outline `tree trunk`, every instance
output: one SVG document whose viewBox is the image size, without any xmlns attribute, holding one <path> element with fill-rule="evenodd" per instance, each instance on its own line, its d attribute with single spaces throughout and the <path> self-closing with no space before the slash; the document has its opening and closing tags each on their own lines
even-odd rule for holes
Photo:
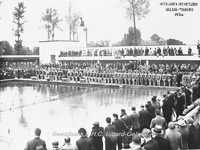
<svg viewBox="0 0 200 150">
<path fill-rule="evenodd" d="M 48 21 L 47 33 L 48 36 L 47 39 L 49 42 L 49 23 Z"/>
<path fill-rule="evenodd" d="M 133 14 L 133 18 L 134 26 L 134 38 L 135 44 L 133 45 L 137 46 L 137 41 L 136 36 L 137 38 L 136 33 L 136 27 L 135 14 Z"/>
<path fill-rule="evenodd" d="M 71 23 L 70 21 L 69 32 L 69 39 L 71 42 Z"/>
<path fill-rule="evenodd" d="M 52 41 L 54 41 L 54 26 L 52 29 Z"/>
<path fill-rule="evenodd" d="M 18 16 L 18 32 L 17 30 L 18 34 L 17 36 L 18 38 L 17 50 L 18 52 L 17 51 L 18 55 L 20 55 L 19 42 L 20 32 L 19 34 L 19 29 L 20 21 Z"/>
</svg>

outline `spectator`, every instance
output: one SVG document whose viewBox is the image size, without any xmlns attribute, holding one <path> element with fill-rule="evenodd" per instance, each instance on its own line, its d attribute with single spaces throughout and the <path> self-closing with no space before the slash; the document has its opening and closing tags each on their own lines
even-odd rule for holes
<svg viewBox="0 0 200 150">
<path fill-rule="evenodd" d="M 180 46 L 178 50 L 178 54 L 180 57 L 183 53 L 183 52 Z"/>
<path fill-rule="evenodd" d="M 103 128 L 99 126 L 99 122 L 97 121 L 96 120 L 93 124 L 92 132 L 91 133 L 90 137 L 92 140 L 94 149 L 97 150 L 103 150 L 103 143 L 102 138 L 104 134 L 104 130 Z"/>
<path fill-rule="evenodd" d="M 198 144 L 197 139 L 197 130 L 193 123 L 195 121 L 191 118 L 188 118 L 187 121 L 189 133 L 188 140 L 188 148 L 191 149 L 197 149 L 197 142 Z"/>
<path fill-rule="evenodd" d="M 136 108 L 134 107 L 133 106 L 131 110 L 133 111 L 132 112 L 130 116 L 132 120 L 131 129 L 132 127 L 132 132 L 135 133 L 139 133 L 140 129 L 139 119 L 139 115 L 136 111 Z"/>
<path fill-rule="evenodd" d="M 152 102 L 151 106 L 152 105 L 155 109 L 160 109 L 161 105 L 160 107 L 160 104 L 157 99 L 157 96 L 153 96 L 151 100 Z"/>
<path fill-rule="evenodd" d="M 156 109 L 155 112 L 156 117 L 152 119 L 150 126 L 151 129 L 155 127 L 156 125 L 160 125 L 161 126 L 163 131 L 165 131 L 165 130 L 167 127 L 167 125 L 164 117 L 162 117 L 159 109 Z"/>
<path fill-rule="evenodd" d="M 148 56 L 149 54 L 149 50 L 146 46 L 145 51 L 145 56 Z"/>
<path fill-rule="evenodd" d="M 78 149 L 76 145 L 73 145 L 69 142 L 71 141 L 70 137 L 68 137 L 63 140 L 65 141 L 64 144 L 60 149 L 61 150 L 77 150 Z"/>
<path fill-rule="evenodd" d="M 166 131 L 166 138 L 169 139 L 169 140 L 171 144 L 172 149 L 174 150 L 178 150 L 178 149 L 182 150 L 183 149 L 182 138 L 181 134 L 180 133 L 176 131 L 175 127 L 175 123 L 173 122 L 169 122 L 168 127 L 168 129 Z"/>
<path fill-rule="evenodd" d="M 58 141 L 54 141 L 52 144 L 53 148 L 53 150 L 59 150 L 59 142 Z M 38 150 L 37 147 L 36 150 Z M 42 148 L 41 150 L 43 150 Z"/>
<path fill-rule="evenodd" d="M 141 142 L 141 140 L 140 136 L 136 135 L 134 135 L 132 139 L 132 141 L 133 141 L 131 146 L 131 150 L 142 150 L 142 147 L 140 146 Z"/>
<path fill-rule="evenodd" d="M 115 126 L 111 124 L 111 118 L 109 117 L 106 118 L 107 126 L 105 128 L 105 150 L 116 150 L 116 145 L 117 139 L 114 137 L 118 136 L 116 134 L 117 130 Z"/>
<path fill-rule="evenodd" d="M 177 99 L 176 110 L 177 118 L 178 118 L 180 114 L 181 116 L 184 110 L 185 101 L 181 91 L 180 90 L 177 94 Z"/>
<path fill-rule="evenodd" d="M 25 150 L 47 150 L 45 141 L 41 139 L 40 140 L 41 130 L 42 129 L 36 128 L 34 134 L 35 132 L 35 138 L 27 143 L 26 148 L 25 146 Z"/>
<path fill-rule="evenodd" d="M 147 102 L 148 108 L 146 109 L 152 116 L 152 118 L 155 118 L 155 110 L 156 108 L 152 106 L 152 105 L 151 101 L 149 101 Z"/>
<path fill-rule="evenodd" d="M 188 50 L 188 55 L 191 56 L 192 49 L 189 47 Z"/>
<path fill-rule="evenodd" d="M 142 132 L 142 136 L 144 137 L 145 144 L 144 142 L 143 149 L 148 150 L 159 150 L 159 146 L 157 142 L 154 140 L 152 138 L 151 130 L 149 129 L 144 128 Z"/>
<path fill-rule="evenodd" d="M 172 150 L 172 148 L 169 140 L 164 138 L 163 137 L 164 131 L 162 130 L 162 126 L 158 125 L 156 125 L 155 128 L 152 129 L 152 135 L 153 139 L 157 142 L 159 146 L 159 150 Z"/>
<path fill-rule="evenodd" d="M 181 134 L 182 138 L 183 145 L 183 149 L 188 149 L 188 143 L 189 131 L 184 120 L 183 119 L 179 119 L 177 123 L 178 125 L 177 131 Z"/>
<path fill-rule="evenodd" d="M 80 128 L 78 131 L 79 135 L 80 133 L 81 138 L 80 139 L 76 141 L 76 144 L 78 148 L 78 150 L 94 150 L 92 143 L 92 140 L 91 139 L 87 137 L 86 130 L 84 128 Z"/>
<path fill-rule="evenodd" d="M 139 117 L 140 115 L 139 120 L 140 127 L 140 131 L 141 133 L 144 128 L 149 128 L 150 123 L 152 118 L 151 114 L 146 110 L 144 109 L 144 105 L 141 105 L 141 110 L 139 112 Z"/>
<path fill-rule="evenodd" d="M 121 109 L 121 119 L 124 123 L 125 127 L 125 134 L 123 140 L 124 146 L 125 148 L 129 148 L 130 147 L 129 144 L 130 144 L 132 140 L 131 136 L 127 136 L 127 134 L 130 135 L 129 133 L 131 130 L 132 121 L 130 116 L 126 114 L 126 113 L 125 109 Z"/>
<path fill-rule="evenodd" d="M 116 128 L 118 136 L 117 135 L 117 140 L 118 150 L 121 150 L 122 148 L 122 140 L 125 129 L 124 122 L 123 121 L 118 119 L 118 115 L 117 114 L 113 114 L 114 120 L 112 123 Z"/>
<path fill-rule="evenodd" d="M 167 100 L 163 103 L 162 107 L 163 117 L 165 118 L 167 125 L 170 121 L 171 123 L 171 118 L 173 111 L 173 110 L 175 107 L 173 101 L 169 99 L 169 97 L 165 99 Z"/>
</svg>

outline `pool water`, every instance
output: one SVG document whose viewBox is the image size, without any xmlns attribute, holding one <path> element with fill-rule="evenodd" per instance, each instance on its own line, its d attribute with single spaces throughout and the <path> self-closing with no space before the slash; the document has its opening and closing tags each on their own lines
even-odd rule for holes
<svg viewBox="0 0 200 150">
<path fill-rule="evenodd" d="M 105 127 L 106 125 L 105 117 L 112 117 L 112 113 L 117 113 L 120 117 L 120 110 L 124 108 L 129 115 L 131 112 L 131 107 L 135 106 L 138 112 L 141 104 L 146 104 L 147 100 L 151 100 L 152 96 L 157 95 L 158 99 L 162 99 L 162 95 L 166 93 L 167 89 L 159 89 L 147 88 L 143 89 L 139 88 L 130 89 L 120 88 L 111 88 L 93 87 L 91 86 L 85 87 L 57 85 L 33 84 L 29 83 L 12 83 L 4 83 L 0 85 L 0 143 L 5 143 L 0 145 L 8 146 L 11 150 L 13 146 L 20 149 L 25 147 L 27 141 L 34 138 L 34 128 L 42 128 L 41 138 L 45 140 L 48 148 L 51 148 L 51 143 L 56 140 L 58 140 L 60 144 L 63 144 L 64 139 L 67 135 L 71 137 L 71 143 L 75 144 L 75 141 L 80 138 L 77 134 L 78 128 L 84 127 L 89 134 L 91 132 L 93 121 L 100 121 L 100 126 Z M 12 144 L 7 143 L 1 141 L 8 141 L 11 140 Z"/>
</svg>

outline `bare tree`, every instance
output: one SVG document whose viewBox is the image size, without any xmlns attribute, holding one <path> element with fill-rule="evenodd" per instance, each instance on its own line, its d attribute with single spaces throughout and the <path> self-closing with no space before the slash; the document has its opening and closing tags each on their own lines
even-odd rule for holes
<svg viewBox="0 0 200 150">
<path fill-rule="evenodd" d="M 136 33 L 136 16 L 138 19 L 139 20 L 145 17 L 150 11 L 150 4 L 149 0 L 121 0 L 122 3 L 125 4 L 124 7 L 126 9 L 126 13 L 128 17 L 128 18 L 132 20 L 133 18 L 134 28 L 134 32 Z M 133 35 L 135 35 L 135 40 L 134 44 L 137 45 L 136 34 Z"/>
<path fill-rule="evenodd" d="M 78 21 L 80 17 L 80 12 L 76 12 L 73 8 L 73 6 L 71 2 L 70 2 L 67 9 L 68 11 L 68 13 L 65 17 L 66 20 L 69 25 L 69 40 L 71 41 L 72 36 L 73 38 L 74 41 L 75 39 L 75 35 L 77 31 L 78 23 Z"/>
</svg>

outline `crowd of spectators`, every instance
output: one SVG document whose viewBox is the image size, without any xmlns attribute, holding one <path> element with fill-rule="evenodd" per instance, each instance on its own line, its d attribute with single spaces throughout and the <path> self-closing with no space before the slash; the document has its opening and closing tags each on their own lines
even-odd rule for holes
<svg viewBox="0 0 200 150">
<path fill-rule="evenodd" d="M 163 47 L 163 49 L 162 49 L 159 47 L 158 47 L 154 49 L 148 47 L 142 48 L 144 47 L 139 47 L 121 48 L 90 48 L 78 50 L 79 49 L 73 50 L 75 49 L 70 49 L 67 51 L 60 51 L 60 57 L 73 57 L 92 56 L 114 56 L 118 55 L 123 56 L 145 56 L 181 56 L 186 55 L 191 56 L 192 54 L 192 50 L 189 46 L 187 53 L 183 53 L 183 51 L 181 47 L 180 47 L 177 49 L 176 47 L 172 47 L 166 46 L 168 47 Z"/>
<path fill-rule="evenodd" d="M 200 112 L 191 117 L 184 118 L 184 109 L 188 108 L 192 104 L 196 103 L 198 105 L 200 104 L 199 95 L 196 95 L 197 99 L 192 102 L 190 95 L 188 98 L 188 90 L 191 90 L 183 86 L 175 92 L 166 91 L 161 100 L 157 99 L 157 96 L 154 96 L 144 104 L 140 106 L 140 108 L 138 111 L 134 105 L 131 109 L 131 113 L 127 114 L 125 109 L 121 109 L 121 114 L 116 114 L 114 112 L 112 116 L 108 116 L 104 119 L 108 126 L 102 127 L 100 126 L 100 122 L 98 121 L 93 122 L 93 126 L 90 133 L 85 129 L 81 127 L 78 131 L 80 138 L 74 143 L 70 143 L 70 137 L 66 137 L 64 140 L 64 144 L 60 144 L 57 140 L 52 143 L 53 150 L 117 150 L 127 149 L 134 150 L 171 150 L 200 149 Z M 36 138 L 35 138 L 27 143 L 25 150 L 32 150 L 30 149 L 38 147 L 46 149 L 45 141 L 40 139 L 41 130 L 36 128 L 35 132 Z M 105 138 L 105 144 L 104 142 L 103 138 Z"/>
</svg>

